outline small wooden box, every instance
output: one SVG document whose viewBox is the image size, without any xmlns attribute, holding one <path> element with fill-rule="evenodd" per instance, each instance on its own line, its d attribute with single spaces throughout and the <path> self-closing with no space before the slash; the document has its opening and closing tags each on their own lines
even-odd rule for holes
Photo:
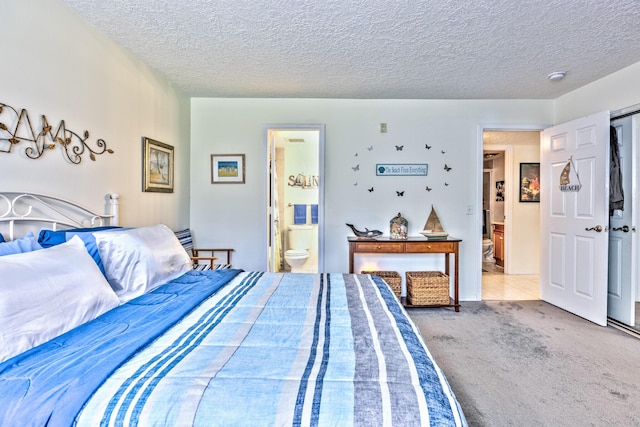
<svg viewBox="0 0 640 427">
<path fill-rule="evenodd" d="M 449 291 L 449 276 L 441 272 L 435 271 L 406 271 L 407 287 L 407 302 L 411 305 L 430 305 L 449 304 L 450 300 Z"/>
<path fill-rule="evenodd" d="M 402 278 L 398 272 L 394 271 L 362 271 L 361 274 L 367 274 L 376 275 L 382 278 L 390 287 L 398 299 L 399 301 L 401 297 L 401 290 Z"/>
</svg>

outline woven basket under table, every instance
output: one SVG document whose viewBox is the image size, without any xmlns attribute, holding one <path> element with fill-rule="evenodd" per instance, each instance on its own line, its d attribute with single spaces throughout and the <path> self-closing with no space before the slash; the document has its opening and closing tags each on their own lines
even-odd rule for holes
<svg viewBox="0 0 640 427">
<path fill-rule="evenodd" d="M 406 271 L 407 287 L 407 303 L 413 305 L 429 305 L 450 304 L 449 287 L 449 276 L 439 271 Z"/>
<path fill-rule="evenodd" d="M 362 271 L 361 274 L 367 274 L 376 275 L 380 277 L 390 286 L 396 296 L 400 301 L 401 295 L 401 287 L 402 279 L 399 273 L 395 271 Z"/>
</svg>

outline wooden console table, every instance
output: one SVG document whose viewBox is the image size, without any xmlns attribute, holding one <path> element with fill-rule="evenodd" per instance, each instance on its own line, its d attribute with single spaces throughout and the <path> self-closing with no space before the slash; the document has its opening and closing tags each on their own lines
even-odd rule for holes
<svg viewBox="0 0 640 427">
<path fill-rule="evenodd" d="M 459 243 L 463 240 L 451 237 L 441 240 L 428 240 L 423 237 L 410 237 L 404 240 L 391 239 L 387 237 L 381 237 L 374 239 L 365 239 L 352 236 L 348 237 L 349 247 L 349 273 L 353 273 L 354 265 L 354 255 L 367 253 L 382 254 L 444 254 L 445 258 L 445 274 L 450 275 L 450 254 L 454 254 L 454 266 L 453 270 L 454 284 L 454 295 L 449 304 L 435 305 L 412 305 L 407 303 L 406 297 L 402 297 L 402 304 L 406 307 L 454 307 L 457 313 L 460 307 L 459 300 L 458 266 L 459 250 Z"/>
</svg>

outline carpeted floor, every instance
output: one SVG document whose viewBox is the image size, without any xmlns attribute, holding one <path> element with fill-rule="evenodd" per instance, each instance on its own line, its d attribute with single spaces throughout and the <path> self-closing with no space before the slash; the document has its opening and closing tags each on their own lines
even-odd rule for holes
<svg viewBox="0 0 640 427">
<path fill-rule="evenodd" d="M 464 411 L 470 426 L 640 426 L 640 340 L 610 327 L 601 327 L 541 301 L 522 301 L 514 302 L 486 301 L 462 303 L 461 311 L 457 313 L 450 309 L 407 309 L 420 329 L 432 354 L 446 375 Z"/>
</svg>

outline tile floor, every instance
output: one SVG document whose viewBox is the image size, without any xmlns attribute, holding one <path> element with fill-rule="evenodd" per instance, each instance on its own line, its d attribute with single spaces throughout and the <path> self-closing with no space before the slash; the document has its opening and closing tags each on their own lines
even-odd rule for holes
<svg viewBox="0 0 640 427">
<path fill-rule="evenodd" d="M 539 287 L 538 275 L 505 275 L 502 268 L 492 263 L 483 263 L 482 284 L 482 300 L 535 300 L 539 299 Z"/>
</svg>

